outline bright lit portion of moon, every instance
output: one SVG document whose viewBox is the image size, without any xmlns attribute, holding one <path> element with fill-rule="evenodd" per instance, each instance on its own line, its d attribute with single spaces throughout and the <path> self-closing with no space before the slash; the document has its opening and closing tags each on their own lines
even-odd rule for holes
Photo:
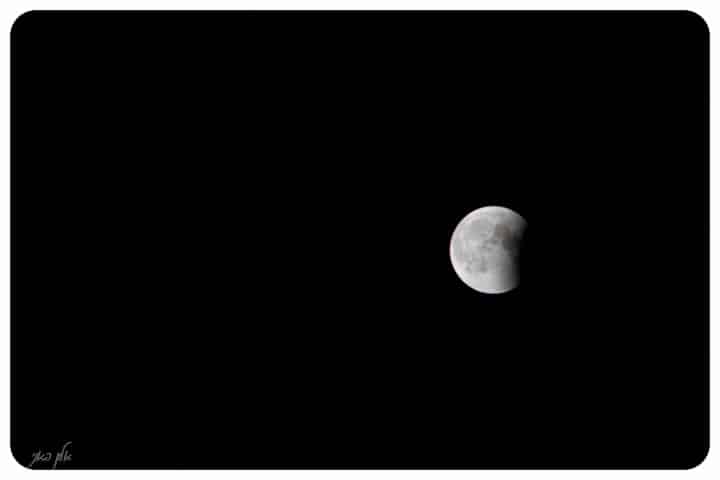
<svg viewBox="0 0 720 480">
<path fill-rule="evenodd" d="M 527 225 L 526 221 L 514 211 L 500 206 L 487 206 L 471 212 L 460 221 L 451 238 L 450 252 L 451 262 L 456 273 L 465 284 L 480 292 L 487 293 L 504 293 L 517 287 L 520 279 L 519 265 L 522 242 Z"/>
</svg>

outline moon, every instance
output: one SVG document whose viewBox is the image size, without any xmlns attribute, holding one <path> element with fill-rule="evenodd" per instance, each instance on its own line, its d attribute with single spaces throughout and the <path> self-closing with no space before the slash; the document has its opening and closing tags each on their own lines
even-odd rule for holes
<svg viewBox="0 0 720 480">
<path fill-rule="evenodd" d="M 466 215 L 459 223 L 452 234 L 450 245 L 450 256 L 452 265 L 457 275 L 466 285 L 479 292 L 494 294 L 507 292 L 517 287 L 520 280 L 520 254 L 527 223 L 520 215 L 510 209 L 498 206 L 487 206 L 475 210 Z"/>
</svg>

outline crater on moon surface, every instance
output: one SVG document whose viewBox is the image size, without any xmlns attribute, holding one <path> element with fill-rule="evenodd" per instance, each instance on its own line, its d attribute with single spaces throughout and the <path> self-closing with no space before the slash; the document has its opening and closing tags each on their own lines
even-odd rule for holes
<svg viewBox="0 0 720 480">
<path fill-rule="evenodd" d="M 501 293 L 515 288 L 519 281 L 519 257 L 522 240 L 526 227 L 526 221 L 519 215 L 508 208 L 492 206 L 475 210 L 462 219 L 453 234 L 451 241 L 451 262 L 460 279 L 474 289 L 486 293 Z"/>
</svg>

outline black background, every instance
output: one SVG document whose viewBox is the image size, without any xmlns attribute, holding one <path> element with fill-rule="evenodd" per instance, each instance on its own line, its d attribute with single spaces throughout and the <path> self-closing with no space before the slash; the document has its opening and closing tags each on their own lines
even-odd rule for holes
<svg viewBox="0 0 720 480">
<path fill-rule="evenodd" d="M 690 468 L 704 459 L 708 445 L 709 204 L 708 29 L 700 17 L 688 12 L 495 12 L 261 12 L 31 13 L 19 17 L 12 30 L 12 452 L 26 466 L 36 450 L 55 452 L 70 440 L 72 459 L 61 468 Z M 521 286 L 510 293 L 490 296 L 474 292 L 457 279 L 448 259 L 450 234 L 464 214 L 483 205 L 501 205 L 518 211 L 529 223 Z"/>
</svg>

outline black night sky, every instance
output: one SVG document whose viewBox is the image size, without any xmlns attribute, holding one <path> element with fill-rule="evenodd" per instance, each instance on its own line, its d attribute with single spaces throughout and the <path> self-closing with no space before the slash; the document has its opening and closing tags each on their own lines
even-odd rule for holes
<svg viewBox="0 0 720 480">
<path fill-rule="evenodd" d="M 12 33 L 12 450 L 25 466 L 37 450 L 57 451 L 72 440 L 72 459 L 57 468 L 690 468 L 703 459 L 708 445 L 709 213 L 708 33 L 703 21 L 692 13 L 347 12 L 343 13 L 63 13 L 35 12 L 19 17 Z M 521 285 L 505 295 L 481 295 L 459 281 L 449 261 L 450 235 L 462 216 L 484 205 L 503 205 L 528 220 Z"/>
</svg>

